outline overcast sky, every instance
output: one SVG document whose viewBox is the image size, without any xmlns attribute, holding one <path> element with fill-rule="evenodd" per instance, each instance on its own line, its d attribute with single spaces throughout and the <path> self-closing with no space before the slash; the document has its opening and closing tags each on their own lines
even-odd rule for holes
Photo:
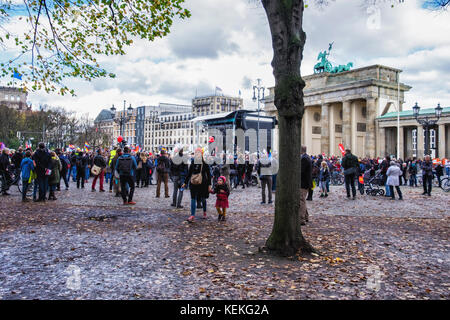
<svg viewBox="0 0 450 320">
<path fill-rule="evenodd" d="M 139 40 L 128 51 L 126 56 L 101 58 L 104 65 L 117 75 L 117 79 L 102 79 L 91 82 L 69 81 L 69 85 L 77 91 L 77 98 L 62 97 L 55 94 L 31 93 L 28 98 L 33 104 L 46 103 L 76 111 L 80 114 L 88 113 L 93 119 L 102 108 L 110 108 L 112 104 L 121 107 L 124 99 L 133 106 L 142 105 L 156 105 L 160 102 L 190 104 L 195 94 L 202 95 L 213 93 L 216 86 L 220 87 L 225 94 L 237 96 L 241 89 L 245 107 L 253 107 L 251 86 L 260 78 L 265 86 L 273 86 L 274 82 L 271 65 L 272 53 L 270 32 L 264 11 L 257 1 L 247 0 L 185 0 L 192 14 L 190 19 L 175 22 L 169 36 L 151 43 Z M 416 101 L 423 107 L 435 107 L 439 101 L 442 106 L 450 106 L 450 12 L 433 12 L 422 8 L 422 1 L 408 0 L 391 8 L 389 1 L 379 0 L 377 7 L 368 10 L 362 4 L 365 0 L 337 0 L 322 10 L 309 5 L 304 14 L 304 28 L 307 38 L 301 71 L 303 76 L 311 74 L 319 52 L 327 49 L 330 42 L 335 41 L 330 59 L 333 63 L 342 64 L 352 61 L 355 69 L 376 63 L 402 69 L 401 82 L 414 87 L 405 96 L 405 109 L 411 108 Z M 379 19 L 375 18 L 379 7 Z"/>
</svg>

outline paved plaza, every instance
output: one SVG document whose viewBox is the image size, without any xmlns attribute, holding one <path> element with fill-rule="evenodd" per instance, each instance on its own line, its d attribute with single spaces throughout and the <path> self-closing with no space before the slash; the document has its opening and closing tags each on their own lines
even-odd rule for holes
<svg viewBox="0 0 450 320">
<path fill-rule="evenodd" d="M 135 190 L 136 205 L 123 207 L 121 199 L 110 193 L 90 192 L 90 184 L 84 189 L 76 190 L 72 182 L 70 190 L 56 193 L 58 200 L 53 202 L 22 204 L 16 186 L 11 189 L 12 196 L 0 197 L 0 299 L 448 299 L 450 295 L 450 261 L 449 248 L 450 195 L 435 187 L 431 197 L 421 196 L 422 188 L 402 187 L 405 201 L 392 201 L 383 197 L 358 196 L 356 201 L 345 199 L 345 188 L 341 186 L 332 187 L 329 198 L 319 198 L 316 192 L 313 201 L 307 201 L 311 221 L 302 228 L 304 235 L 321 254 L 308 257 L 277 258 L 259 250 L 270 233 L 273 220 L 274 205 L 260 205 L 260 191 L 257 187 L 234 190 L 230 197 L 230 207 L 227 222 L 218 222 L 214 206 L 215 197 L 208 198 L 208 220 L 201 219 L 201 210 L 197 211 L 197 221 L 192 224 L 186 223 L 190 199 L 188 191 L 183 200 L 184 210 L 174 210 L 170 205 L 171 199 L 155 198 L 155 186 Z"/>
</svg>

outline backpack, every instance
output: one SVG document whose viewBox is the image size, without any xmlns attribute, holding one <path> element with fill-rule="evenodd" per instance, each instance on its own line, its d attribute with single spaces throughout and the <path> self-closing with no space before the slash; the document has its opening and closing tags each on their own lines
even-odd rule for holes
<svg viewBox="0 0 450 320">
<path fill-rule="evenodd" d="M 131 175 L 131 170 L 133 162 L 133 161 L 131 157 L 125 157 L 119 159 L 117 171 L 119 171 L 120 175 Z"/>
<path fill-rule="evenodd" d="M 82 167 L 82 158 L 77 157 L 76 160 L 76 166 L 78 167 Z"/>
<path fill-rule="evenodd" d="M 164 173 L 165 169 L 166 169 L 165 162 L 160 160 L 158 162 L 157 168 L 157 172 L 162 173 Z"/>
</svg>

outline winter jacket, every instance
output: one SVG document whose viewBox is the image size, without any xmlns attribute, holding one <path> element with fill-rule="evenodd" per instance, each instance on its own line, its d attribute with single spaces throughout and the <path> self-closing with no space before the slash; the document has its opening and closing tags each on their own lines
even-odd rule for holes
<svg viewBox="0 0 450 320">
<path fill-rule="evenodd" d="M 32 160 L 30 159 L 32 158 L 24 158 L 21 162 L 20 167 L 21 169 L 22 181 L 28 181 L 30 177 L 32 169 L 33 171 L 34 169 L 34 165 Z"/>
<path fill-rule="evenodd" d="M 313 184 L 312 183 L 312 163 L 310 158 L 306 153 L 301 156 L 301 188 L 304 189 L 308 189 L 312 188 Z"/>
<path fill-rule="evenodd" d="M 342 166 L 344 169 L 354 168 L 358 168 L 359 166 L 358 158 L 352 154 L 351 153 L 347 153 L 342 160 Z"/>
<path fill-rule="evenodd" d="M 329 180 L 330 176 L 329 170 L 327 169 L 321 169 L 319 175 L 319 180 L 324 182 L 328 180 Z"/>
<path fill-rule="evenodd" d="M 402 174 L 402 170 L 397 166 L 399 165 L 391 165 L 388 169 L 386 173 L 387 177 L 387 181 L 386 184 L 390 186 L 399 186 L 399 178 Z"/>
<path fill-rule="evenodd" d="M 157 166 L 157 172 L 160 173 L 169 173 L 170 169 L 170 159 L 167 157 L 162 155 L 157 158 L 157 163 L 156 168 Z M 163 171 L 160 172 L 159 167 L 161 164 L 162 163 L 164 164 L 164 168 Z"/>
<path fill-rule="evenodd" d="M 97 155 L 93 160 L 93 164 L 103 169 L 106 168 L 107 165 L 105 159 L 102 155 Z"/>
<path fill-rule="evenodd" d="M 51 174 L 48 181 L 49 185 L 57 185 L 60 180 L 61 163 L 58 157 L 53 157 L 51 160 L 53 169 L 52 170 Z"/>
<path fill-rule="evenodd" d="M 430 160 L 429 162 L 425 161 L 422 164 L 422 175 L 425 176 L 433 176 L 432 169 L 432 163 Z"/>
<path fill-rule="evenodd" d="M 19 168 L 24 157 L 23 153 L 21 152 L 16 151 L 12 157 L 11 160 L 15 167 L 15 168 Z"/>
<path fill-rule="evenodd" d="M 44 149 L 38 149 L 34 154 L 32 158 L 35 162 L 36 166 L 35 170 L 38 176 L 44 176 L 46 171 L 46 169 L 53 169 L 52 164 L 52 159 L 49 152 L 48 152 Z"/>
</svg>

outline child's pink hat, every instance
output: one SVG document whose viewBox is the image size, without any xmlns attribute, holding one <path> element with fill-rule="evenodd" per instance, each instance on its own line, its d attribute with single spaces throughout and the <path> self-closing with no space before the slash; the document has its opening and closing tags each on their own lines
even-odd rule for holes
<svg viewBox="0 0 450 320">
<path fill-rule="evenodd" d="M 221 176 L 217 179 L 221 179 L 225 182 L 224 183 L 226 182 L 226 178 L 223 176 Z"/>
</svg>

